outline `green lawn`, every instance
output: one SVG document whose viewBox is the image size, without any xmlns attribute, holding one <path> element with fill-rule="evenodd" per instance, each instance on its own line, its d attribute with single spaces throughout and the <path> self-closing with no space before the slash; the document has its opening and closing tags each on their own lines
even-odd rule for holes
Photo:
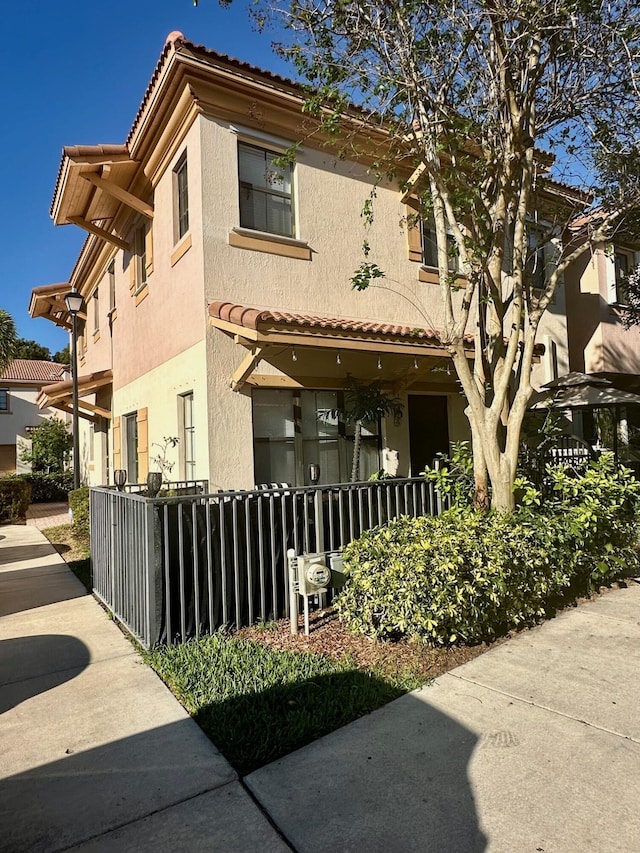
<svg viewBox="0 0 640 853">
<path fill-rule="evenodd" d="M 77 535 L 70 524 L 66 524 L 55 527 L 48 528 L 42 531 L 54 547 L 67 563 L 69 567 L 84 585 L 86 589 L 90 592 L 92 588 L 90 570 L 90 550 L 88 536 Z"/>
<path fill-rule="evenodd" d="M 219 633 L 177 646 L 163 647 L 144 653 L 145 660 L 152 666 L 240 775 L 244 775 L 370 712 L 422 684 L 425 679 L 409 674 L 393 677 L 358 668 L 348 660 L 337 661 L 317 654 L 275 651 L 253 641 L 239 640 Z"/>
</svg>

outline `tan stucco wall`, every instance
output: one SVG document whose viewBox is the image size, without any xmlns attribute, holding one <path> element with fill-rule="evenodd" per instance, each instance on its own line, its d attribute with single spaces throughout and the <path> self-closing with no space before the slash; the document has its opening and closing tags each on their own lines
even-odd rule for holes
<svg viewBox="0 0 640 853">
<path fill-rule="evenodd" d="M 632 374 L 640 373 L 640 328 L 625 330 L 620 319 L 620 313 L 612 303 L 614 298 L 611 289 L 614 273 L 614 263 L 612 251 L 599 246 L 592 255 L 589 251 L 566 272 L 568 309 L 569 346 L 571 369 L 587 372 L 616 372 Z"/>
<path fill-rule="evenodd" d="M 207 390 L 205 365 L 205 343 L 201 341 L 158 367 L 151 370 L 127 385 L 114 391 L 113 405 L 115 416 L 121 416 L 147 407 L 148 414 L 149 470 L 158 470 L 151 460 L 160 451 L 153 443 L 162 443 L 164 437 L 180 435 L 178 396 L 193 391 L 196 447 L 196 479 L 209 479 L 209 457 L 207 433 Z M 167 460 L 174 463 L 171 479 L 182 479 L 179 467 L 179 447 L 167 449 Z M 109 456 L 113 460 L 113 445 Z"/>
<path fill-rule="evenodd" d="M 86 336 L 86 353 L 81 364 L 81 374 L 114 367 L 114 390 L 126 385 L 203 340 L 206 329 L 206 308 L 203 295 L 202 217 L 200 179 L 200 133 L 196 122 L 154 189 L 153 250 L 153 271 L 148 274 L 148 293 L 142 300 L 131 291 L 131 269 L 132 257 L 127 251 L 117 250 L 108 257 L 115 259 L 116 296 L 116 315 L 110 332 L 108 317 L 109 305 L 109 284 L 106 260 L 99 284 L 100 296 L 100 333 L 98 341 L 93 338 L 93 306 L 89 306 Z M 178 244 L 191 243 L 190 248 L 172 265 L 171 259 L 174 252 L 173 167 L 186 149 L 188 160 L 189 208 L 189 232 Z M 132 217 L 129 231 L 123 235 L 132 240 L 133 229 L 145 220 Z"/>
<path fill-rule="evenodd" d="M 297 238 L 308 242 L 313 254 L 311 262 L 228 246 L 229 234 L 239 223 L 237 156 L 238 136 L 222 123 L 202 117 L 201 125 L 203 213 L 205 224 L 205 293 L 208 300 L 222 299 L 248 305 L 276 307 L 304 313 L 322 313 L 333 316 L 386 320 L 393 322 L 438 327 L 442 316 L 438 287 L 417 281 L 419 264 L 409 262 L 406 235 L 399 225 L 406 212 L 394 187 L 379 187 L 375 204 L 375 219 L 369 234 L 365 234 L 361 211 L 374 183 L 362 165 L 337 160 L 323 152 L 307 148 L 298 153 L 294 177 Z M 366 235 L 372 247 L 370 260 L 379 264 L 387 274 L 381 285 L 361 294 L 352 290 L 348 280 L 363 259 L 361 247 Z M 270 147 L 257 138 L 254 144 Z"/>
</svg>

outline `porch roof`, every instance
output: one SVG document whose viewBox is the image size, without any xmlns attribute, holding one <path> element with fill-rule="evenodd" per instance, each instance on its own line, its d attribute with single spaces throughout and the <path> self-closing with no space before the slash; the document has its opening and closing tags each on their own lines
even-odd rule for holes
<svg viewBox="0 0 640 853">
<path fill-rule="evenodd" d="M 210 304 L 208 309 L 211 324 L 231 334 L 237 335 L 251 341 L 284 343 L 280 336 L 284 335 L 287 339 L 295 337 L 297 346 L 339 347 L 343 349 L 362 348 L 361 344 L 374 344 L 377 351 L 383 343 L 406 351 L 407 347 L 418 347 L 420 354 L 446 355 L 447 351 L 437 330 L 368 320 L 310 315 L 278 310 L 249 307 L 227 302 L 217 301 Z M 465 348 L 473 351 L 474 341 L 473 336 L 467 334 L 464 339 Z M 425 353 L 425 349 L 431 349 L 434 353 Z"/>
<path fill-rule="evenodd" d="M 398 356 L 410 357 L 415 365 L 411 372 L 411 383 L 415 382 L 452 357 L 435 330 L 370 320 L 322 316 L 246 306 L 217 300 L 209 305 L 209 322 L 247 349 L 248 353 L 230 378 L 230 387 L 237 391 L 245 384 L 282 386 L 287 382 L 296 386 L 341 387 L 340 370 L 325 363 L 326 373 L 317 374 L 318 363 L 309 361 L 310 352 L 337 353 L 336 362 L 340 365 L 340 353 L 351 353 L 352 364 L 359 362 L 363 371 L 367 369 L 363 359 L 378 358 L 377 367 L 381 370 L 380 356 L 385 356 L 385 372 L 377 374 L 379 379 L 392 384 L 406 382 L 406 363 Z M 263 359 L 284 372 L 287 376 L 257 375 L 254 370 Z M 466 336 L 464 342 L 468 357 L 474 358 L 473 336 Z M 282 352 L 300 353 L 292 359 L 298 364 L 294 368 L 282 359 Z M 305 364 L 312 372 L 305 372 Z"/>
<path fill-rule="evenodd" d="M 29 313 L 32 318 L 42 317 L 53 322 L 57 325 L 70 330 L 72 325 L 68 310 L 64 301 L 64 295 L 72 289 L 71 285 L 67 282 L 63 282 L 49 285 L 39 286 L 32 289 L 29 307 Z M 86 312 L 79 312 L 78 317 L 86 320 Z"/>
<path fill-rule="evenodd" d="M 112 371 L 108 369 L 78 377 L 78 415 L 93 422 L 99 417 L 111 419 L 111 411 L 88 402 L 83 398 L 101 388 L 112 384 Z M 64 380 L 43 387 L 37 398 L 37 403 L 40 408 L 52 407 L 68 413 L 73 413 L 73 403 L 72 399 L 73 387 L 72 380 Z"/>
</svg>

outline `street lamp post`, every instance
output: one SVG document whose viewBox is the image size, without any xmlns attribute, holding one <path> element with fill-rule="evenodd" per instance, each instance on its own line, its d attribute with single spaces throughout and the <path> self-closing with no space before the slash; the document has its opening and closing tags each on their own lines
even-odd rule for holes
<svg viewBox="0 0 640 853">
<path fill-rule="evenodd" d="M 78 384 L 77 365 L 77 316 L 83 305 L 82 295 L 76 291 L 71 291 L 65 295 L 64 300 L 72 320 L 71 345 L 72 395 L 73 412 L 72 417 L 73 445 L 73 473 L 74 489 L 78 489 L 80 485 L 79 440 Z"/>
</svg>

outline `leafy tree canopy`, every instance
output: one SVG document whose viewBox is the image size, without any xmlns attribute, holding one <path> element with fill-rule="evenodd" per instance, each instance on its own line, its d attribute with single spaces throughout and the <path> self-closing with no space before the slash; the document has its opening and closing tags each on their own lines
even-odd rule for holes
<svg viewBox="0 0 640 853">
<path fill-rule="evenodd" d="M 18 338 L 16 345 L 15 358 L 51 361 L 51 353 L 48 347 L 40 344 L 35 341 L 22 338 Z"/>
<path fill-rule="evenodd" d="M 64 465 L 73 442 L 72 436 L 64 422 L 56 418 L 44 418 L 30 436 L 32 443 L 31 452 L 22 453 L 22 460 L 31 463 L 35 472 L 56 473 L 64 471 Z"/>
<path fill-rule="evenodd" d="M 439 337 L 453 360 L 466 400 L 472 438 L 476 503 L 511 510 L 522 420 L 532 393 L 531 374 L 538 328 L 565 268 L 593 245 L 611 239 L 617 228 L 633 226 L 640 200 L 640 4 L 633 0 L 313 0 L 255 0 L 254 15 L 259 28 L 277 28 L 277 49 L 309 87 L 306 105 L 309 133 L 320 133 L 340 158 L 367 158 L 374 186 L 363 206 L 363 222 L 368 231 L 374 222 L 376 187 L 390 181 L 402 188 L 414 212 L 404 223 L 407 228 L 428 216 L 434 227 L 444 320 Z M 367 233 L 362 245 L 364 258 L 351 283 L 360 289 L 379 285 L 385 271 L 376 260 L 376 246 Z M 571 240 L 560 240 L 577 213 L 598 204 L 602 214 Z M 535 275 L 538 252 L 547 247 L 554 259 Z M 475 337 L 475 358 L 470 362 L 463 346 L 466 334 Z M 467 282 L 462 294 L 455 279 L 462 274 Z M 451 274 L 451 255 L 457 259 L 458 273 Z M 559 182 L 572 181 L 582 193 Z"/>
<path fill-rule="evenodd" d="M 10 314 L 5 310 L 0 308 L 0 373 L 4 371 L 11 361 L 13 360 L 16 347 L 17 335 L 15 324 Z"/>
<path fill-rule="evenodd" d="M 68 343 L 63 349 L 59 351 L 54 354 L 52 360 L 57 363 L 69 365 L 71 360 L 70 351 L 70 347 Z"/>
</svg>

